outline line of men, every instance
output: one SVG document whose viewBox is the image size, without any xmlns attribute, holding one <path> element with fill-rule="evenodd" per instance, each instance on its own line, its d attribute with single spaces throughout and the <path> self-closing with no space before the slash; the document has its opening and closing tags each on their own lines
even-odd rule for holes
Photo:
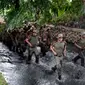
<svg viewBox="0 0 85 85">
<path fill-rule="evenodd" d="M 32 28 L 31 30 L 27 32 L 27 35 L 25 41 L 27 43 L 28 55 L 27 60 L 26 58 L 26 63 L 31 64 L 32 56 L 34 53 L 35 57 L 35 61 L 38 65 L 39 64 L 39 60 L 40 56 L 44 56 L 45 56 L 45 55 L 47 51 L 51 51 L 54 55 L 56 59 L 56 65 L 53 67 L 52 68 L 51 72 L 55 72 L 57 69 L 58 75 L 58 79 L 61 80 L 62 78 L 61 70 L 62 66 L 63 60 L 66 59 L 66 48 L 67 44 L 64 38 L 65 36 L 64 37 L 63 33 L 56 34 L 54 37 L 52 37 L 50 29 L 49 29 L 42 31 L 42 28 L 39 33 L 36 29 L 34 29 Z M 78 59 L 81 59 L 81 66 L 84 66 L 84 60 L 85 44 L 85 32 L 82 32 L 81 35 L 81 39 L 73 44 L 77 47 L 78 51 L 78 56 L 77 56 L 71 60 L 75 63 L 76 63 Z M 42 52 L 42 55 L 41 54 Z"/>
</svg>

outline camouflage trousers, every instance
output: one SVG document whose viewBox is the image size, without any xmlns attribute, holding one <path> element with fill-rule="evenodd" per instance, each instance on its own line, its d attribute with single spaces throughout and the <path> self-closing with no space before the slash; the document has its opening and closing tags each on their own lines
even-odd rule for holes
<svg viewBox="0 0 85 85">
<path fill-rule="evenodd" d="M 57 70 L 58 75 L 58 79 L 61 79 L 62 72 L 62 68 L 63 56 L 60 57 L 56 56 L 55 55 L 56 61 L 56 65 L 53 67 L 52 68 L 53 71 Z"/>
<path fill-rule="evenodd" d="M 28 47 L 28 56 L 27 61 L 30 62 L 32 58 L 33 54 L 34 54 L 36 61 L 34 62 L 39 63 L 39 58 L 41 51 L 40 47 L 36 46 L 32 48 L 30 47 Z"/>
<path fill-rule="evenodd" d="M 58 74 L 59 75 L 61 75 L 62 69 L 62 65 L 63 59 L 62 55 L 61 57 L 56 56 L 56 66 Z"/>
<path fill-rule="evenodd" d="M 56 57 L 56 65 L 59 70 L 62 66 L 63 57 L 54 56 Z"/>
</svg>

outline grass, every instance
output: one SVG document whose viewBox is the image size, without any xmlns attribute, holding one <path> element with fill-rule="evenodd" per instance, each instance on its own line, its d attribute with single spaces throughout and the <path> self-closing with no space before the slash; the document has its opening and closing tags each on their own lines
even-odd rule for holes
<svg viewBox="0 0 85 85">
<path fill-rule="evenodd" d="M 8 85 L 5 80 L 1 73 L 0 74 L 0 85 Z"/>
</svg>

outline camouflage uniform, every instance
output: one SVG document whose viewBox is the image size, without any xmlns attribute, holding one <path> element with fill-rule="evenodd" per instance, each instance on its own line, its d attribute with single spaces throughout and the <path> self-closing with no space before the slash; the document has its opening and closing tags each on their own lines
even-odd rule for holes
<svg viewBox="0 0 85 85">
<path fill-rule="evenodd" d="M 47 51 L 49 50 L 50 45 L 48 40 L 48 36 L 46 31 L 44 31 L 41 36 L 40 44 L 42 55 L 43 56 L 45 56 Z"/>
<path fill-rule="evenodd" d="M 81 66 L 84 66 L 84 56 L 85 50 L 83 49 L 78 49 L 78 56 L 77 56 L 72 60 L 75 64 L 77 60 L 81 59 Z M 82 47 L 85 47 L 85 39 L 82 39 L 78 41 L 77 44 Z"/>
<path fill-rule="evenodd" d="M 53 68 L 52 66 L 52 69 L 54 72 L 57 68 L 58 75 L 58 78 L 61 79 L 61 75 L 62 67 L 63 55 L 64 48 L 65 44 L 65 42 L 55 42 L 54 41 L 53 46 L 55 49 L 54 49 L 57 54 L 55 57 L 56 59 L 56 64 Z"/>
<path fill-rule="evenodd" d="M 31 36 L 30 42 L 32 45 L 32 47 L 28 46 L 28 55 L 29 53 L 28 58 L 27 60 L 29 64 L 30 62 L 33 54 L 34 54 L 36 59 L 36 63 L 40 63 L 39 62 L 40 48 L 38 46 L 39 42 L 38 41 L 38 36 Z"/>
</svg>

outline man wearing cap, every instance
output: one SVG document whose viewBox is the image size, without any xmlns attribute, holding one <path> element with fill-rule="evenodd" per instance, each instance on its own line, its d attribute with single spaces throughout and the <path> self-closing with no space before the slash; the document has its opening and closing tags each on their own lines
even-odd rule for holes
<svg viewBox="0 0 85 85">
<path fill-rule="evenodd" d="M 46 52 L 49 50 L 50 46 L 50 42 L 52 41 L 49 40 L 48 33 L 45 28 L 40 35 L 40 45 L 41 49 L 42 57 L 46 55 Z"/>
<path fill-rule="evenodd" d="M 50 48 L 54 55 L 56 59 L 56 64 L 53 68 L 52 66 L 52 70 L 54 73 L 57 68 L 58 73 L 58 79 L 61 80 L 61 71 L 63 58 L 66 57 L 66 43 L 63 39 L 63 34 L 58 34 L 57 39 L 55 39 L 50 47 Z"/>
<path fill-rule="evenodd" d="M 84 66 L 84 58 L 85 46 L 85 32 L 82 32 L 80 36 L 80 40 L 74 43 L 75 45 L 78 49 L 77 53 L 78 51 L 78 55 L 74 58 L 72 60 L 75 64 L 77 61 L 77 60 L 81 59 L 81 66 Z"/>
<path fill-rule="evenodd" d="M 39 43 L 37 34 L 37 30 L 33 29 L 32 33 L 29 35 L 28 36 L 26 40 L 25 40 L 27 43 L 29 47 L 29 55 L 27 59 L 27 63 L 30 64 L 31 63 L 31 59 L 34 52 L 34 54 L 36 59 L 36 63 L 40 63 L 39 62 L 40 48 L 38 46 Z"/>
</svg>

